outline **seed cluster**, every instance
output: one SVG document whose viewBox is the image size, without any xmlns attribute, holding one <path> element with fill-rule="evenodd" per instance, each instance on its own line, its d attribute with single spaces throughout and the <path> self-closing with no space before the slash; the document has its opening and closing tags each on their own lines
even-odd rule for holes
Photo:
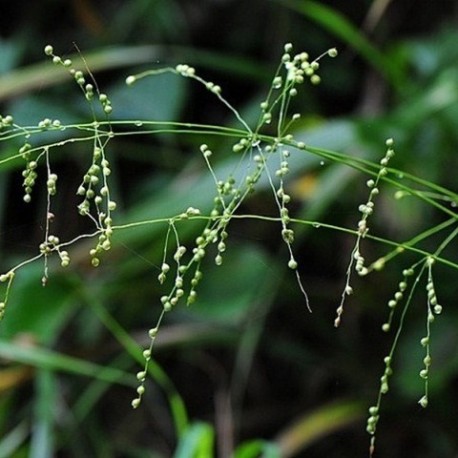
<svg viewBox="0 0 458 458">
<path fill-rule="evenodd" d="M 8 128 L 13 126 L 14 120 L 12 116 L 10 115 L 6 115 L 4 116 L 0 115 L 0 131 L 4 128 Z"/>
<path fill-rule="evenodd" d="M 75 81 L 84 93 L 86 100 L 90 102 L 94 100 L 95 96 L 94 91 L 98 92 L 98 99 L 103 111 L 106 115 L 110 115 L 113 109 L 110 101 L 107 95 L 99 92 L 95 84 L 88 83 L 84 74 L 81 70 L 74 68 L 73 63 L 71 59 L 64 59 L 54 53 L 54 49 L 51 45 L 47 45 L 44 49 L 45 55 L 52 57 L 52 62 L 57 65 L 61 65 L 68 70 L 73 77 Z"/>
<path fill-rule="evenodd" d="M 379 181 L 388 174 L 387 166 L 390 160 L 395 155 L 393 147 L 395 141 L 391 138 L 386 140 L 386 152 L 384 156 L 380 161 L 379 169 L 375 179 L 370 179 L 365 183 L 370 190 L 368 199 L 366 203 L 360 205 L 358 209 L 362 216 L 358 222 L 357 227 L 357 238 L 346 273 L 346 283 L 341 296 L 341 300 L 336 312 L 336 317 L 334 323 L 335 327 L 339 326 L 341 321 L 341 317 L 343 313 L 345 300 L 347 296 L 353 293 L 353 289 L 350 282 L 353 266 L 359 276 L 364 276 L 369 273 L 369 269 L 366 265 L 366 261 L 360 250 L 360 245 L 362 240 L 367 234 L 369 230 L 368 223 L 368 219 L 373 213 L 375 205 L 374 200 L 379 193 Z M 377 266 L 378 269 L 383 268 L 383 263 Z"/>
<path fill-rule="evenodd" d="M 388 302 L 388 306 L 390 310 L 389 316 L 387 321 L 382 325 L 382 329 L 385 333 L 390 331 L 395 310 L 404 298 L 405 292 L 408 286 L 408 281 L 414 274 L 414 267 L 407 268 L 402 271 L 403 279 L 399 282 L 397 291 L 395 292 L 393 296 Z"/>
<path fill-rule="evenodd" d="M 297 112 L 287 121 L 287 112 L 291 99 L 297 96 L 298 92 L 297 86 L 303 84 L 307 79 L 314 85 L 320 84 L 321 79 L 317 73 L 320 66 L 319 60 L 326 55 L 330 57 L 337 57 L 337 51 L 334 47 L 312 61 L 308 53 L 302 52 L 292 55 L 293 47 L 291 43 L 287 43 L 284 47 L 284 53 L 281 59 L 281 64 L 277 72 L 272 81 L 271 88 L 266 99 L 260 105 L 262 112 L 259 122 L 258 128 L 263 125 L 270 125 L 274 117 L 274 110 L 278 109 L 278 137 L 286 139 L 285 135 L 292 122 L 299 120 L 300 116 Z"/>
<path fill-rule="evenodd" d="M 96 247 L 90 250 L 91 263 L 95 268 L 100 264 L 100 260 L 99 256 L 102 252 L 107 251 L 111 248 L 111 238 L 113 231 L 111 213 L 116 210 L 117 206 L 116 202 L 111 200 L 109 187 L 107 178 L 111 175 L 111 169 L 109 161 L 106 159 L 103 145 L 94 146 L 91 165 L 83 177 L 83 181 L 78 188 L 77 194 L 83 197 L 83 200 L 78 206 L 79 213 L 83 216 L 88 216 L 92 218 L 100 232 L 98 242 Z M 92 215 L 91 208 L 95 208 L 96 217 Z"/>
<path fill-rule="evenodd" d="M 392 358 L 391 354 L 384 358 L 385 369 L 383 374 L 380 378 L 380 383 L 379 396 L 377 404 L 369 407 L 369 415 L 366 426 L 366 431 L 371 435 L 370 452 L 370 457 L 373 454 L 375 446 L 375 437 L 377 425 L 380 418 L 380 412 L 381 396 L 388 393 L 389 389 L 389 377 L 394 373 L 391 366 L 392 362 Z"/>
<path fill-rule="evenodd" d="M 420 405 L 425 408 L 428 404 L 429 372 L 432 361 L 430 345 L 431 335 L 431 325 L 435 320 L 435 316 L 442 314 L 442 307 L 438 302 L 435 288 L 432 274 L 432 270 L 435 260 L 431 257 L 427 257 L 426 264 L 428 271 L 428 277 L 426 285 L 427 299 L 426 335 L 420 339 L 420 344 L 425 348 L 426 352 L 423 361 L 424 367 L 419 374 L 424 381 L 424 394 L 419 401 Z"/>
<path fill-rule="evenodd" d="M 137 392 L 138 396 L 132 402 L 133 407 L 138 407 L 144 392 L 144 383 L 152 350 L 160 324 L 164 315 L 172 310 L 183 298 L 188 306 L 197 300 L 197 288 L 203 277 L 201 264 L 210 252 L 214 253 L 213 262 L 218 266 L 222 265 L 227 247 L 228 231 L 228 225 L 234 213 L 242 201 L 254 188 L 265 166 L 262 160 L 256 157 L 254 171 L 248 174 L 244 182 L 237 184 L 235 179 L 230 175 L 223 180 L 217 178 L 211 164 L 211 160 L 213 153 L 207 144 L 202 144 L 199 149 L 214 179 L 216 194 L 213 201 L 213 207 L 210 213 L 210 217 L 205 217 L 207 222 L 201 233 L 196 237 L 194 247 L 190 250 L 180 243 L 176 225 L 179 221 L 200 218 L 201 214 L 199 209 L 192 207 L 170 220 L 164 251 L 164 257 L 157 280 L 163 285 L 171 275 L 172 281 L 169 294 L 161 296 L 162 312 L 156 326 L 149 331 L 150 345 L 145 351 L 145 368 L 136 375 L 140 383 Z M 176 248 L 172 256 L 173 262 L 167 261 L 167 244 L 171 233 L 175 235 Z M 252 141 L 243 138 L 236 144 L 242 148 L 247 149 L 251 148 Z M 189 72 L 189 68 L 183 66 L 182 71 Z M 234 152 L 240 152 L 240 149 L 233 147 Z"/>
<path fill-rule="evenodd" d="M 31 159 L 31 151 L 32 147 L 29 143 L 25 143 L 20 149 L 19 152 L 26 161 L 26 167 L 22 172 L 23 180 L 24 194 L 23 199 L 26 203 L 30 203 L 32 199 L 31 194 L 36 181 L 38 175 L 36 170 L 38 165 L 37 161 Z"/>
</svg>

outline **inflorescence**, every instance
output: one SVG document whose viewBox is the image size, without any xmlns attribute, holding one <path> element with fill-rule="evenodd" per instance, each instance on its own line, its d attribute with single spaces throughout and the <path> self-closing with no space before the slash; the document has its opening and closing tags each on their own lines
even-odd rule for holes
<svg viewBox="0 0 458 458">
<path fill-rule="evenodd" d="M 139 406 L 145 390 L 145 382 L 154 343 L 161 323 L 165 314 L 172 310 L 183 297 L 188 305 L 197 299 L 197 287 L 203 276 L 201 265 L 210 250 L 214 255 L 214 263 L 218 266 L 223 263 L 229 234 L 228 227 L 234 215 L 242 203 L 253 191 L 262 176 L 267 176 L 279 213 L 279 220 L 281 224 L 281 236 L 289 251 L 288 267 L 295 271 L 298 283 L 310 311 L 309 300 L 301 281 L 296 260 L 293 253 L 294 230 L 291 226 L 291 219 L 288 208 L 291 198 L 285 188 L 285 180 L 289 173 L 289 159 L 291 152 L 289 145 L 305 151 L 305 144 L 301 142 L 294 142 L 294 138 L 288 131 L 294 121 L 300 118 L 299 114 L 290 115 L 288 109 L 292 98 L 297 95 L 299 86 L 307 79 L 313 84 L 318 84 L 320 80 L 317 72 L 319 68 L 318 60 L 325 55 L 334 57 L 338 54 L 334 48 L 311 62 L 307 53 L 291 54 L 293 45 L 287 44 L 278 70 L 274 77 L 267 98 L 260 104 L 261 112 L 256 128 L 252 130 L 238 112 L 223 96 L 221 87 L 200 77 L 194 68 L 185 64 L 180 64 L 173 68 L 154 70 L 127 77 L 126 84 L 130 85 L 147 76 L 156 75 L 167 71 L 197 81 L 218 98 L 234 115 L 244 128 L 245 133 L 232 147 L 232 151 L 241 156 L 240 165 L 244 160 L 244 175 L 237 171 L 224 178 L 218 177 L 212 165 L 213 152 L 209 145 L 201 144 L 200 150 L 206 165 L 213 178 L 216 192 L 214 204 L 202 233 L 195 240 L 195 245 L 190 251 L 180 243 L 176 223 L 184 219 L 201 217 L 200 211 L 191 207 L 185 213 L 170 219 L 165 244 L 166 249 L 171 234 L 175 237 L 176 250 L 173 256 L 174 270 L 166 259 L 167 249 L 164 250 L 164 257 L 158 279 L 161 284 L 165 282 L 168 276 L 173 274 L 174 278 L 170 293 L 161 297 L 162 310 L 155 326 L 149 330 L 150 346 L 144 351 L 145 367 L 136 375 L 140 383 L 137 392 L 137 397 L 131 402 L 134 408 Z M 276 137 L 263 141 L 261 131 L 264 127 L 271 127 L 275 123 Z M 270 170 L 271 162 L 279 160 L 273 174 Z"/>
<path fill-rule="evenodd" d="M 54 53 L 52 45 L 47 45 L 44 49 L 45 54 L 52 58 L 52 62 L 67 69 L 84 94 L 85 98 L 90 105 L 93 116 L 92 130 L 93 134 L 92 162 L 82 181 L 76 193 L 83 199 L 78 208 L 79 213 L 90 218 L 94 223 L 98 240 L 96 247 L 90 250 L 91 262 L 93 266 L 98 266 L 100 262 L 100 254 L 110 249 L 113 230 L 112 212 L 116 209 L 116 202 L 112 200 L 108 180 L 112 170 L 106 155 L 106 147 L 108 142 L 113 136 L 110 123 L 108 132 L 100 130 L 93 101 L 97 100 L 106 118 L 112 113 L 112 105 L 106 94 L 100 93 L 95 81 L 88 82 L 83 70 L 76 69 L 71 59 L 64 59 Z M 24 193 L 23 198 L 24 202 L 28 204 L 32 202 L 33 191 L 36 185 L 39 173 L 45 173 L 46 180 L 47 207 L 45 221 L 44 239 L 39 248 L 39 254 L 31 259 L 20 264 L 10 271 L 0 277 L 0 282 L 7 282 L 7 289 L 3 299 L 0 303 L 0 318 L 3 316 L 16 270 L 23 265 L 39 258 L 44 258 L 44 273 L 41 282 L 46 285 L 48 278 L 48 258 L 53 253 L 57 253 L 62 267 L 67 267 L 70 263 L 70 255 L 66 248 L 75 241 L 61 242 L 58 236 L 52 233 L 51 228 L 55 216 L 52 209 L 52 198 L 58 193 L 58 176 L 51 168 L 51 162 L 50 158 L 53 148 L 63 145 L 65 142 L 42 146 L 33 146 L 31 139 L 31 134 L 46 131 L 64 131 L 66 127 L 57 119 L 46 118 L 39 121 L 36 128 L 25 128 L 15 124 L 12 115 L 0 116 L 0 130 L 12 129 L 23 134 L 25 142 L 19 149 L 18 156 L 25 161 L 25 166 L 22 172 Z M 93 79 L 88 69 L 88 75 Z"/>
<path fill-rule="evenodd" d="M 233 131 L 238 138 L 232 145 L 232 152 L 240 156 L 238 168 L 222 178 L 213 168 L 214 150 L 206 143 L 200 145 L 199 152 L 214 181 L 215 192 L 213 206 L 208 215 L 203 215 L 198 208 L 188 207 L 184 212 L 168 218 L 163 256 L 157 280 L 170 289 L 160 298 L 161 308 L 156 324 L 148 330 L 149 344 L 143 351 L 144 366 L 137 374 L 138 383 L 137 394 L 131 405 L 136 409 L 141 403 L 154 344 L 163 318 L 180 303 L 191 305 L 198 298 L 198 287 L 203 277 L 203 263 L 210 255 L 215 266 L 222 266 L 228 245 L 230 224 L 245 199 L 254 192 L 261 178 L 267 178 L 278 213 L 281 237 L 288 251 L 287 267 L 294 271 L 309 310 L 309 300 L 299 274 L 298 264 L 293 251 L 293 244 L 296 236 L 289 207 L 291 200 L 287 180 L 290 173 L 290 157 L 294 150 L 307 151 L 307 146 L 302 142 L 295 141 L 290 128 L 300 117 L 300 113 L 290 113 L 292 101 L 298 94 L 299 87 L 307 81 L 314 85 L 319 84 L 321 79 L 318 73 L 321 57 L 336 57 L 337 51 L 334 47 L 312 61 L 306 52 L 294 54 L 292 45 L 286 43 L 279 67 L 272 80 L 267 96 L 260 104 L 260 115 L 253 129 L 224 96 L 220 86 L 199 76 L 194 68 L 186 64 L 180 64 L 175 67 L 149 71 L 127 77 L 126 84 L 130 86 L 142 78 L 168 72 L 193 80 L 201 84 L 232 112 L 241 125 L 243 130 Z M 95 233 L 87 235 L 98 237 L 96 246 L 89 250 L 91 266 L 98 267 L 102 253 L 111 249 L 114 228 L 112 214 L 118 207 L 111 194 L 109 180 L 112 170 L 107 153 L 107 144 L 114 136 L 110 119 L 113 109 L 109 96 L 101 92 L 87 66 L 84 71 L 74 65 L 71 59 L 59 57 L 50 44 L 43 50 L 53 63 L 66 69 L 83 93 L 93 115 L 91 127 L 92 136 L 91 161 L 76 191 L 81 200 L 77 208 L 80 215 L 88 218 L 94 223 Z M 54 217 L 51 200 L 58 192 L 58 176 L 51 166 L 51 154 L 54 147 L 64 144 L 60 143 L 43 146 L 34 146 L 28 130 L 17 125 L 11 115 L 0 116 L 0 134 L 16 130 L 24 134 L 25 141 L 19 149 L 18 155 L 25 163 L 22 173 L 25 204 L 31 202 L 39 173 L 45 174 L 47 202 L 44 236 L 37 256 L 0 275 L 0 283 L 5 284 L 3 297 L 0 301 L 0 320 L 4 315 L 16 269 L 37 259 L 44 258 L 43 286 L 48 280 L 48 257 L 54 253 L 58 255 L 62 268 L 70 265 L 70 255 L 67 248 L 79 238 L 64 243 L 51 230 Z M 406 313 L 412 301 L 414 291 L 423 274 L 427 272 L 426 293 L 427 301 L 426 333 L 419 343 L 426 350 L 419 376 L 424 380 L 424 393 L 418 403 L 423 407 L 428 406 L 428 383 L 432 359 L 430 347 L 431 325 L 443 309 L 438 301 L 432 273 L 435 258 L 432 254 L 402 271 L 402 278 L 388 303 L 389 316 L 381 328 L 385 333 L 392 330 L 396 310 L 402 309 L 391 350 L 385 358 L 377 402 L 369 408 L 367 431 L 371 436 L 370 454 L 374 453 L 376 428 L 380 417 L 381 398 L 390 390 L 389 380 L 393 372 L 393 358 Z M 369 219 L 373 214 L 381 183 L 390 172 L 388 165 L 394 154 L 394 140 L 387 139 L 385 154 L 366 183 L 369 193 L 367 200 L 357 208 L 361 215 L 356 228 L 356 240 L 346 272 L 346 279 L 334 323 L 335 327 L 340 326 L 346 298 L 354 292 L 351 282 L 353 270 L 361 277 L 384 268 L 389 255 L 368 266 L 361 250 L 361 245 L 369 231 Z M 185 220 L 201 220 L 204 226 L 190 248 L 182 244 L 177 225 Z M 33 132 L 62 131 L 66 128 L 59 120 L 46 118 L 38 122 Z M 105 118 L 103 130 L 96 114 L 101 112 Z M 449 237 L 434 254 L 437 255 L 453 237 Z M 399 244 L 395 253 L 401 253 L 404 248 Z"/>
</svg>

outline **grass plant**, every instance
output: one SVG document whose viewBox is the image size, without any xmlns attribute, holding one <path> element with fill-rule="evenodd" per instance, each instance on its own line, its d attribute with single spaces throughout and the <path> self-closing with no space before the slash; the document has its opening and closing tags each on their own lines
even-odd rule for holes
<svg viewBox="0 0 458 458">
<path fill-rule="evenodd" d="M 395 141 L 390 137 L 380 148 L 380 159 L 376 161 L 316 147 L 295 137 L 295 125 L 301 120 L 301 113 L 292 111 L 293 102 L 298 93 L 320 83 L 326 76 L 326 57 L 337 57 L 337 49 L 330 49 L 314 59 L 304 52 L 294 53 L 292 44 L 287 44 L 264 100 L 259 105 L 259 116 L 254 123 L 245 119 L 224 95 L 224 88 L 200 76 L 196 69 L 186 64 L 150 70 L 126 77 L 126 86 L 133 86 L 147 79 L 169 74 L 202 86 L 215 100 L 226 108 L 231 120 L 229 126 L 143 119 L 121 120 L 116 118 L 117 107 L 102 90 L 83 59 L 83 67 L 76 67 L 71 59 L 60 57 L 49 44 L 43 49 L 54 64 L 66 69 L 86 101 L 90 116 L 88 122 L 67 124 L 58 119 L 45 118 L 32 125 L 18 125 L 10 114 L 0 116 L 0 141 L 2 145 L 18 145 L 16 152 L 1 156 L 0 168 L 22 163 L 23 201 L 33 207 L 38 186 L 45 186 L 46 212 L 43 218 L 42 241 L 33 255 L 14 264 L 1 274 L 0 317 L 7 317 L 17 278 L 29 265 L 41 263 L 41 284 L 46 286 L 58 268 L 55 261 L 71 275 L 74 248 L 82 245 L 87 252 L 85 262 L 95 269 L 103 269 L 104 259 L 117 243 L 124 245 L 123 236 L 140 228 L 160 231 L 163 235 L 162 258 L 155 275 L 163 292 L 155 309 L 156 320 L 147 327 L 148 341 L 142 351 L 110 314 L 95 302 L 94 307 L 100 319 L 132 357 L 140 363 L 132 406 L 137 409 L 142 403 L 149 374 L 168 392 L 177 432 L 183 439 L 176 456 L 188 456 L 182 450 L 193 449 L 202 457 L 213 448 L 213 432 L 210 426 L 200 424 L 187 429 L 186 409 L 168 377 L 156 363 L 154 357 L 155 344 L 163 324 L 176 308 L 191 306 L 199 300 L 199 291 L 209 269 L 218 269 L 231 255 L 231 227 L 235 221 L 261 221 L 276 227 L 285 247 L 285 265 L 294 277 L 312 321 L 319 310 L 309 292 L 307 279 L 301 274 L 300 261 L 295 249 L 297 233 L 306 227 L 353 236 L 355 240 L 343 281 L 343 288 L 334 323 L 335 327 L 344 326 L 344 304 L 351 310 L 351 302 L 363 283 L 354 284 L 353 275 L 364 277 L 371 276 L 406 257 L 408 263 L 387 304 L 387 320 L 381 325 L 383 332 L 392 333 L 391 347 L 384 360 L 384 367 L 376 400 L 369 409 L 367 428 L 370 438 L 370 454 L 375 453 L 375 439 L 381 417 L 382 402 L 395 372 L 396 351 L 409 311 L 424 284 L 425 331 L 418 341 L 424 352 L 423 366 L 418 373 L 424 383 L 424 393 L 418 402 L 424 408 L 430 401 L 428 383 L 434 367 L 434 323 L 443 310 L 434 279 L 435 268 L 438 264 L 455 270 L 458 266 L 445 252 L 458 234 L 456 212 L 447 203 L 458 203 L 458 195 L 453 191 L 396 166 Z M 193 153 L 202 163 L 213 189 L 213 196 L 190 195 L 191 204 L 185 204 L 177 213 L 169 212 L 165 203 L 164 212 L 145 219 L 117 222 L 118 204 L 114 197 L 118 192 L 112 188 L 112 144 L 132 136 L 149 139 L 159 136 L 200 139 Z M 369 191 L 367 200 L 355 210 L 355 226 L 350 228 L 324 221 L 299 217 L 293 211 L 294 197 L 290 193 L 291 158 L 304 155 L 357 172 Z M 445 221 L 426 229 L 405 241 L 383 238 L 369 230 L 369 221 L 377 217 L 377 201 L 386 186 L 395 190 L 398 199 L 413 199 L 442 214 Z M 55 168 L 53 158 L 68 146 L 79 143 L 87 168 L 74 192 L 80 200 L 75 208 L 65 208 L 66 213 L 75 212 L 86 221 L 87 230 L 65 241 L 53 229 L 54 220 L 63 216 L 53 207 L 56 196 L 65 185 Z M 0 353 L 12 352 L 17 360 L 33 364 L 38 358 L 47 369 L 70 367 L 79 373 L 110 383 L 118 382 L 131 387 L 134 380 L 122 369 L 101 369 L 79 360 L 68 361 L 50 352 L 31 353 L 10 348 L 2 341 Z M 276 214 L 244 214 L 245 202 L 261 189 L 269 191 Z M 234 456 L 245 457 L 264 451 L 265 456 L 277 456 L 278 450 L 262 441 L 243 446 Z M 368 243 L 379 245 L 386 253 L 371 262 L 364 253 Z M 231 158 L 230 167 L 221 168 L 213 161 L 221 153 Z M 229 153 L 213 149 L 216 137 L 226 139 Z M 46 390 L 52 390 L 52 381 L 46 370 L 41 377 Z M 198 229 L 193 241 L 184 236 L 189 225 Z M 321 15 L 318 4 L 310 2 L 308 14 Z M 439 241 L 433 250 L 422 242 L 434 239 Z M 143 253 L 132 251 L 133 255 L 147 260 Z M 359 43 L 368 54 L 371 50 Z"/>
</svg>

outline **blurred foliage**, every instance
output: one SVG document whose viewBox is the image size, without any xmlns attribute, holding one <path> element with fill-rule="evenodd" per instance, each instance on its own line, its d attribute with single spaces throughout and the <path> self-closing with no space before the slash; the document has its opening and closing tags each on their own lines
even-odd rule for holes
<svg viewBox="0 0 458 458">
<path fill-rule="evenodd" d="M 275 227 L 255 220 L 233 221 L 228 257 L 218 269 L 207 265 L 198 303 L 171 313 L 159 336 L 147 394 L 139 411 L 129 408 L 146 333 L 158 313 L 161 290 L 155 279 L 161 262 L 166 225 L 143 226 L 116 233 L 113 248 L 100 270 L 91 270 L 85 257 L 89 246 L 83 241 L 73 248 L 71 273 L 52 265 L 49 286 L 40 288 L 41 265 L 29 265 L 18 275 L 8 312 L 0 326 L 0 457 L 206 457 L 213 456 L 239 458 L 289 456 L 325 457 L 362 456 L 368 451 L 364 425 L 366 409 L 374 399 L 389 341 L 379 329 L 387 313 L 385 304 L 396 289 L 405 260 L 360 283 L 338 332 L 331 327 L 353 238 L 320 228 L 301 228 L 295 247 L 314 314 L 308 314 L 293 277 L 284 274 L 286 252 Z M 430 2 L 266 0 L 50 1 L 12 3 L 0 17 L 0 114 L 12 113 L 21 123 L 34 124 L 46 116 L 68 123 L 88 120 L 83 98 L 60 69 L 44 62 L 42 49 L 48 42 L 76 60 L 76 43 L 101 88 L 111 96 L 116 118 L 233 124 L 230 114 L 197 86 L 169 75 L 142 81 L 127 91 L 124 86 L 126 74 L 185 61 L 219 84 L 247 120 L 252 120 L 287 41 L 315 56 L 336 45 L 341 56 L 323 66 L 321 85 L 298 96 L 294 108 L 303 114 L 294 136 L 310 145 L 376 161 L 382 156 L 385 137 L 396 138 L 395 167 L 455 190 L 458 136 L 458 52 L 457 11 L 454 1 Z M 377 455 L 395 457 L 452 456 L 458 452 L 453 406 L 457 404 L 457 313 L 451 308 L 456 298 L 456 274 L 441 267 L 435 285 L 445 310 L 433 331 L 430 408 L 422 412 L 415 401 L 422 395 L 419 374 L 423 352 L 418 342 L 424 330 L 424 297 L 415 298 L 401 342 L 391 392 L 378 430 Z M 120 204 L 119 223 L 170 216 L 191 205 L 208 211 L 211 207 L 214 183 L 195 152 L 203 137 L 168 135 L 158 138 L 124 136 L 111 146 L 115 198 Z M 357 220 L 356 207 L 366 198 L 365 177 L 339 164 L 319 160 L 315 155 L 291 157 L 292 178 L 289 184 L 295 203 L 295 216 L 353 228 Z M 22 203 L 20 161 L 0 164 L 0 272 L 37 251 L 46 210 L 45 193 L 34 196 L 33 208 Z M 374 221 L 376 234 L 402 242 L 443 219 L 443 215 L 408 196 L 395 200 L 393 188 L 385 187 Z M 62 188 L 55 201 L 55 230 L 66 239 L 85 230 L 85 225 L 69 208 L 77 203 L 74 190 L 89 158 L 79 144 L 68 144 L 53 158 Z M 217 173 L 233 168 L 238 159 L 233 157 L 228 138 L 214 136 L 211 149 L 218 152 Z M 247 213 L 275 211 L 265 186 L 242 209 Z M 180 227 L 181 242 L 192 242 L 200 228 L 192 225 Z M 0 144 L 0 159 L 16 154 L 18 144 Z M 385 253 L 382 245 L 367 243 L 366 250 L 373 260 Z M 424 249 L 433 249 L 436 239 L 423 241 Z M 456 251 L 452 245 L 446 255 L 457 262 Z"/>
</svg>

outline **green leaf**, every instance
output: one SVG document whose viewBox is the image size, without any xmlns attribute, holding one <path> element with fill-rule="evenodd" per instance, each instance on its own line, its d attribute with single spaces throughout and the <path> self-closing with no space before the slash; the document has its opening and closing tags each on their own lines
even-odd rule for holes
<svg viewBox="0 0 458 458">
<path fill-rule="evenodd" d="M 39 368 L 65 372 L 98 379 L 131 387 L 136 386 L 135 379 L 132 375 L 118 369 L 109 367 L 105 367 L 76 358 L 72 357 L 36 346 L 25 346 L 18 343 L 5 342 L 0 340 L 0 357 L 13 361 L 19 362 L 23 364 L 34 366 Z"/>
<path fill-rule="evenodd" d="M 196 423 L 191 425 L 180 441 L 173 458 L 208 458 L 214 456 L 213 450 L 214 446 L 214 431 L 212 427 L 205 423 Z"/>
<path fill-rule="evenodd" d="M 34 399 L 35 405 L 34 419 L 32 429 L 30 458 L 46 458 L 54 456 L 54 419 L 55 409 L 49 407 L 57 405 L 56 398 L 57 388 L 55 376 L 50 370 L 39 370 L 35 378 L 36 394 Z"/>
<path fill-rule="evenodd" d="M 177 118 L 180 111 L 183 105 L 185 93 L 185 79 L 169 73 L 165 73 L 157 76 L 141 79 L 131 86 L 127 86 L 124 79 L 113 86 L 106 91 L 113 106 L 113 118 L 120 119 L 130 120 L 134 119 L 143 120 L 166 121 Z"/>
<path fill-rule="evenodd" d="M 198 289 L 199 300 L 189 309 L 189 313 L 200 316 L 201 319 L 217 321 L 226 324 L 239 324 L 250 311 L 259 294 L 259 290 L 264 282 L 268 270 L 276 269 L 275 263 L 260 248 L 246 243 L 243 248 L 231 245 L 227 255 L 223 257 L 223 265 L 216 267 L 207 266 L 204 280 Z M 210 253 L 208 262 L 213 262 Z M 232 243 L 228 239 L 228 244 Z"/>
<path fill-rule="evenodd" d="M 42 343 L 49 343 L 54 341 L 74 310 L 75 286 L 72 276 L 53 276 L 44 289 L 41 285 L 41 280 L 43 273 L 43 265 L 39 262 L 25 266 L 17 273 L 13 283 L 7 311 L 0 327 L 0 339 L 11 341 L 18 334 L 28 334 L 35 341 Z"/>
<path fill-rule="evenodd" d="M 28 437 L 29 433 L 27 422 L 23 421 L 16 426 L 11 431 L 6 434 L 5 433 L 0 441 L 0 458 L 4 458 L 17 457 L 18 455 L 16 454 L 19 448 L 24 444 Z"/>
<path fill-rule="evenodd" d="M 15 66 L 17 61 L 19 60 L 20 52 L 20 46 L 18 46 L 18 43 L 12 40 L 4 40 L 0 39 L 0 57 L 1 55 L 0 64 L 0 75 L 5 73 Z"/>
<path fill-rule="evenodd" d="M 278 437 L 276 441 L 281 451 L 281 457 L 285 458 L 294 456 L 300 451 L 306 448 L 319 439 L 346 427 L 356 421 L 361 419 L 365 414 L 365 410 L 360 403 L 353 401 L 341 401 L 323 406 L 310 413 L 305 414 L 284 430 Z"/>
<path fill-rule="evenodd" d="M 246 442 L 239 446 L 233 454 L 233 458 L 258 458 L 262 456 L 262 458 L 281 458 L 282 456 L 279 449 L 277 445 L 263 440 L 251 440 L 253 441 Z"/>
<path fill-rule="evenodd" d="M 27 97 L 19 98 L 8 106 L 9 112 L 14 113 L 14 119 L 15 123 L 26 126 L 33 126 L 38 124 L 42 119 L 47 118 L 60 120 L 64 124 L 71 124 L 81 120 L 81 116 L 77 116 L 72 108 L 76 108 L 68 104 L 62 103 L 54 98 L 47 98 L 40 96 L 31 95 Z M 53 141 L 65 137 L 65 133 L 53 131 L 55 132 L 44 132 L 39 136 L 40 142 Z M 76 90 L 74 94 L 78 94 Z"/>
</svg>

